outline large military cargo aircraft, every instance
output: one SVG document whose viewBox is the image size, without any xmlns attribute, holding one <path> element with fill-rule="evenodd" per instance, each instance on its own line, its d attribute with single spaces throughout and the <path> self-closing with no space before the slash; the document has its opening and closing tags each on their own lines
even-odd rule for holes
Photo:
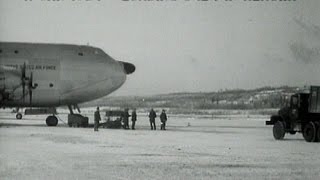
<svg viewBox="0 0 320 180">
<path fill-rule="evenodd" d="M 51 44 L 29 43 L 5 42 L 0 42 L 0 107 L 40 107 L 49 108 L 67 105 L 70 110 L 70 114 L 74 114 L 71 107 L 78 107 L 77 104 L 96 99 L 107 95 L 119 88 L 126 81 L 126 75 L 133 73 L 135 70 L 135 66 L 129 63 L 115 60 L 99 48 L 89 46 L 85 46 L 65 44 Z M 57 118 L 53 114 L 46 119 L 47 126 L 56 126 L 58 122 Z"/>
</svg>

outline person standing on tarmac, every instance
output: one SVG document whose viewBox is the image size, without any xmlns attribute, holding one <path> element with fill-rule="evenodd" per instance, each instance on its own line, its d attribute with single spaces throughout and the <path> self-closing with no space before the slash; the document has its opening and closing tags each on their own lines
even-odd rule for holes
<svg viewBox="0 0 320 180">
<path fill-rule="evenodd" d="M 130 116 L 128 112 L 129 109 L 127 107 L 124 112 L 123 119 L 124 117 L 124 129 L 129 129 L 129 118 Z"/>
<path fill-rule="evenodd" d="M 166 130 L 165 126 L 166 127 L 167 116 L 164 109 L 163 108 L 161 115 L 160 116 L 161 126 L 161 130 Z"/>
<path fill-rule="evenodd" d="M 151 129 L 152 130 L 156 130 L 155 119 L 157 117 L 156 113 L 152 108 L 151 111 L 149 113 L 149 118 Z"/>
<path fill-rule="evenodd" d="M 131 117 L 132 123 L 132 130 L 135 130 L 135 123 L 137 119 L 136 109 L 133 109 Z"/>
<path fill-rule="evenodd" d="M 101 119 L 100 112 L 99 111 L 99 107 L 97 107 L 97 109 L 94 114 L 94 131 L 98 131 L 99 122 Z"/>
</svg>

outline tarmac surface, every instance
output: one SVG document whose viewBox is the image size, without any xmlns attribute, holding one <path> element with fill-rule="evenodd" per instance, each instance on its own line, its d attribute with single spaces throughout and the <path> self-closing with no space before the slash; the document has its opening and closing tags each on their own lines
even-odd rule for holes
<svg viewBox="0 0 320 180">
<path fill-rule="evenodd" d="M 44 120 L 47 116 L 24 116 L 22 120 L 15 120 L 15 114 L 0 112 L 0 179 L 104 179 L 320 179 L 320 143 L 306 143 L 300 134 L 292 135 L 286 134 L 285 140 L 277 141 L 273 139 L 271 126 L 265 126 L 265 122 L 270 116 L 223 116 L 208 118 L 169 116 L 167 130 L 163 131 L 157 130 L 151 132 L 147 116 L 139 113 L 135 130 L 111 129 L 100 128 L 98 132 L 94 132 L 92 128 L 70 128 L 62 122 L 56 127 L 47 127 Z M 58 116 L 65 121 L 67 117 L 66 113 Z M 89 114 L 90 122 L 93 115 Z M 158 127 L 160 120 L 157 118 Z"/>
</svg>

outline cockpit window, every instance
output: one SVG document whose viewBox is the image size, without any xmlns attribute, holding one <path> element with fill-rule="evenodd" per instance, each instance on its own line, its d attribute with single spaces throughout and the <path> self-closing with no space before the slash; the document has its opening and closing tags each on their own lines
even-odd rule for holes
<svg viewBox="0 0 320 180">
<path fill-rule="evenodd" d="M 101 55 L 105 54 L 100 48 L 96 48 L 93 50 L 94 54 L 96 54 L 99 55 L 97 54 Z"/>
</svg>

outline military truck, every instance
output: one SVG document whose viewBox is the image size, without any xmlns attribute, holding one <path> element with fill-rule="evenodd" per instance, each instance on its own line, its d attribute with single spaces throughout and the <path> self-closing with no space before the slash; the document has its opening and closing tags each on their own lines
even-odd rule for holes
<svg viewBox="0 0 320 180">
<path fill-rule="evenodd" d="M 320 86 L 311 86 L 309 92 L 305 93 L 299 93 L 293 94 L 290 98 L 290 103 L 285 107 L 280 109 L 277 115 L 271 115 L 270 121 L 266 121 L 266 125 L 273 125 L 273 135 L 276 140 L 283 139 L 286 133 L 293 134 L 297 132 L 302 133 L 304 139 L 308 142 L 315 142 L 320 141 Z"/>
</svg>

